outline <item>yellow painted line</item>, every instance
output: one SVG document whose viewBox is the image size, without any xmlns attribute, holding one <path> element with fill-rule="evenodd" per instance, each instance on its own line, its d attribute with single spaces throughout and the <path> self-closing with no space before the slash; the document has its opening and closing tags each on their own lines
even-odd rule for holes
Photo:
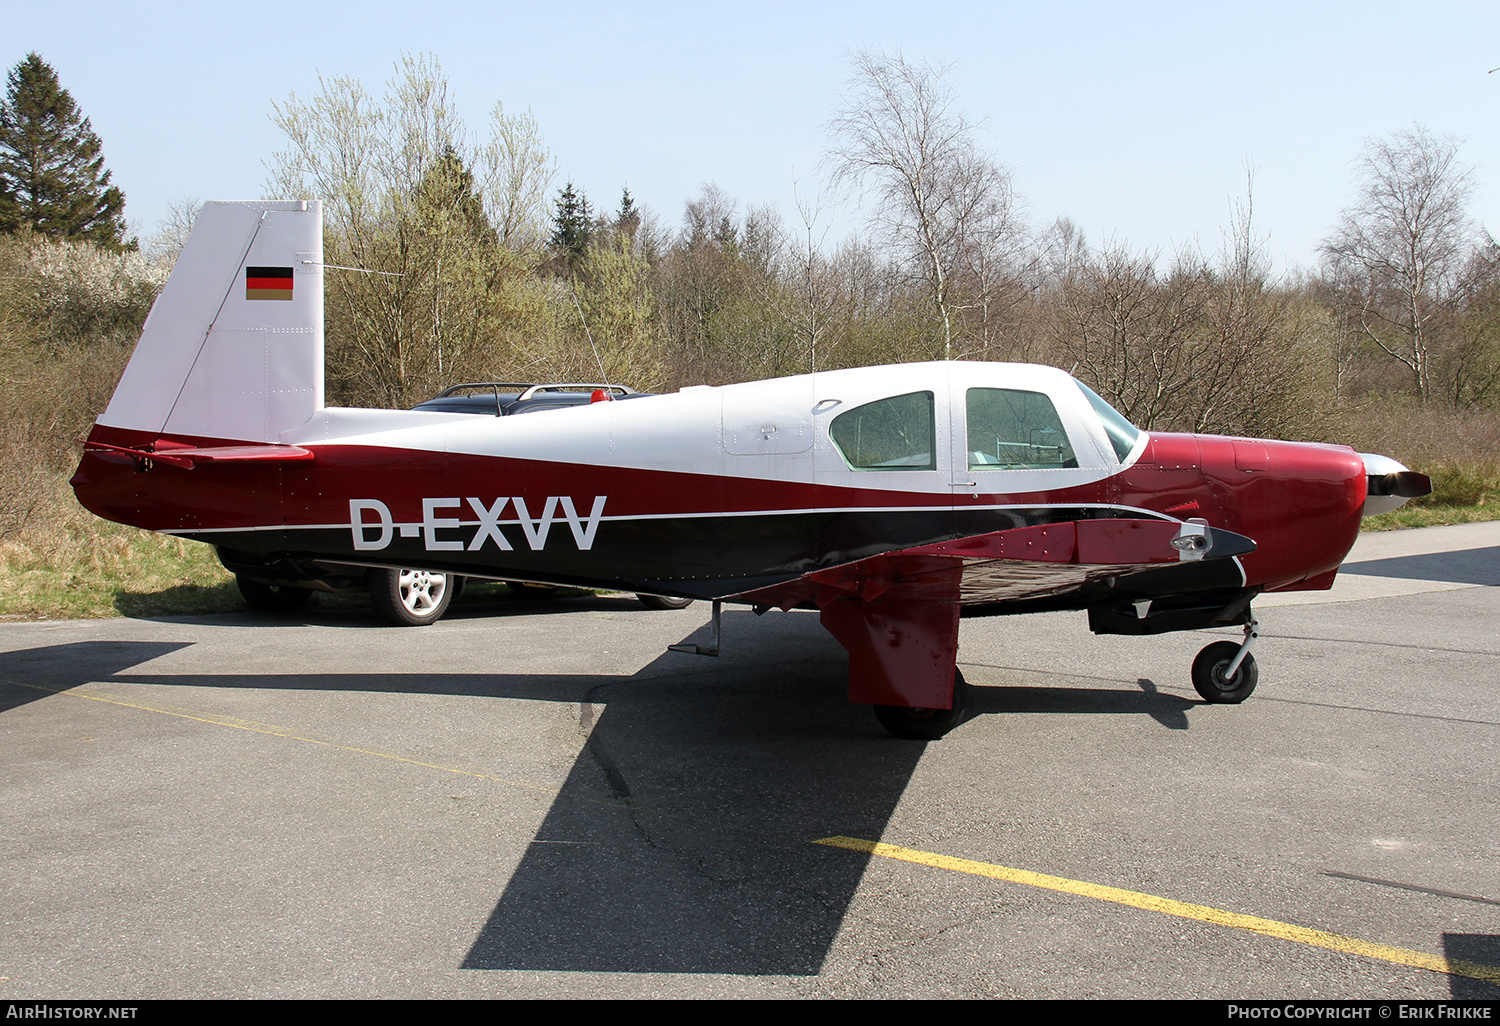
<svg viewBox="0 0 1500 1026">
<path fill-rule="evenodd" d="M 125 698 L 105 692 L 85 691 L 75 687 L 51 687 L 6 679 L 4 683 L 68 697 L 100 702 L 107 704 L 292 740 L 356 754 L 372 756 L 422 768 L 433 769 L 530 790 L 553 796 L 564 793 L 558 789 L 526 781 L 504 778 L 456 766 L 430 762 L 378 750 L 362 748 L 296 732 L 272 725 L 236 718 L 192 711 Z M 588 802 L 597 800 L 574 795 Z"/>
<path fill-rule="evenodd" d="M 833 836 L 812 842 L 918 864 L 1082 896 L 1174 916 L 1252 932 L 1271 937 L 1441 973 L 1500 983 L 1500 967 L 1443 957 L 1252 916 L 1133 891 L 856 838 Z"/>
<path fill-rule="evenodd" d="M 1500 967 L 1447 958 L 1256 917 L 1122 889 L 851 837 L 831 836 L 814 843 L 1071 894 L 1248 931 L 1305 944 L 1442 973 L 1500 983 Z M 340 743 L 249 720 L 185 710 L 72 687 L 57 688 L 0 678 L 15 686 L 308 743 L 340 751 L 386 759 L 413 766 L 442 771 L 556 796 L 569 792 L 527 781 L 504 778 L 468 769 Z M 569 797 L 614 808 L 614 804 L 580 795 Z"/>
</svg>

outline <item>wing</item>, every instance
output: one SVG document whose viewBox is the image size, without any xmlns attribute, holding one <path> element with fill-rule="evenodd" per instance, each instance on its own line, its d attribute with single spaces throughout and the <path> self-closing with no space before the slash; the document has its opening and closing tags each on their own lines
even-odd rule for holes
<svg viewBox="0 0 1500 1026">
<path fill-rule="evenodd" d="M 962 605 L 1030 600 L 1064 594 L 1099 579 L 1124 577 L 1178 563 L 1235 557 L 1255 551 L 1253 540 L 1197 522 L 1091 519 L 1012 529 L 879 554 L 810 573 L 796 579 L 745 593 L 734 598 L 764 607 L 816 606 L 823 624 L 850 653 L 849 700 L 869 704 L 944 709 L 952 706 L 960 609 Z"/>
<path fill-rule="evenodd" d="M 803 575 L 799 578 L 734 596 L 739 601 L 785 609 L 812 604 L 820 609 L 838 599 L 955 603 L 962 605 L 1026 600 L 1062 594 L 1101 578 L 1122 577 L 1176 563 L 1243 556 L 1255 550 L 1255 543 L 1242 535 L 1198 523 L 1139 519 L 1090 519 L 1004 530 L 876 555 Z"/>
</svg>

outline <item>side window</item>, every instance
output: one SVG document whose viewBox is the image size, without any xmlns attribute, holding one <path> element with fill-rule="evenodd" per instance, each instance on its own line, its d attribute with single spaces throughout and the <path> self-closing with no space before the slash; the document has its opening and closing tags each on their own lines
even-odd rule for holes
<svg viewBox="0 0 1500 1026">
<path fill-rule="evenodd" d="M 923 391 L 892 397 L 863 405 L 836 417 L 830 427 L 830 437 L 851 468 L 862 470 L 935 470 L 934 423 L 934 397 L 931 391 Z"/>
<path fill-rule="evenodd" d="M 1076 468 L 1078 463 L 1051 399 L 1041 393 L 1006 389 L 974 388 L 967 391 L 967 447 L 969 469 Z"/>
</svg>

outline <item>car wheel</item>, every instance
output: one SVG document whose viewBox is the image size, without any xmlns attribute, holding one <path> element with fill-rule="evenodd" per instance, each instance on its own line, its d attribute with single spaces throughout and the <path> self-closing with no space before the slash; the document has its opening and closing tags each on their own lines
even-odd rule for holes
<svg viewBox="0 0 1500 1026">
<path fill-rule="evenodd" d="M 693 603 L 693 599 L 644 594 L 637 594 L 637 598 L 646 609 L 655 610 L 670 610 L 687 608 Z"/>
<path fill-rule="evenodd" d="M 371 570 L 369 576 L 369 588 L 372 602 L 378 614 L 389 624 L 399 626 L 421 626 L 437 622 L 444 614 L 452 597 L 449 575 L 420 570 L 376 568 Z"/>
</svg>

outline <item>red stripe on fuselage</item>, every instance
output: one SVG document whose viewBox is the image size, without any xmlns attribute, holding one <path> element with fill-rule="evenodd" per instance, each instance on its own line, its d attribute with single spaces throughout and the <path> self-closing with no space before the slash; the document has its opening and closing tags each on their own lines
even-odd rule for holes
<svg viewBox="0 0 1500 1026">
<path fill-rule="evenodd" d="M 529 500 L 567 494 L 582 499 L 608 495 L 606 518 L 730 514 L 771 511 L 825 509 L 951 508 L 955 501 L 943 493 L 896 491 L 648 469 L 600 466 L 366 446 L 302 444 L 315 453 L 313 461 L 278 468 L 282 514 L 273 521 L 290 525 L 348 523 L 350 499 L 380 499 L 398 522 L 422 520 L 422 499 L 443 496 L 474 497 L 523 496 Z M 153 469 L 142 484 L 157 495 L 156 502 L 105 512 L 91 504 L 94 474 L 84 474 L 95 454 L 87 455 L 75 485 L 85 505 L 111 520 L 125 512 L 134 525 L 156 530 L 233 528 L 265 523 L 237 509 L 236 502 L 247 500 L 249 488 L 265 489 L 266 483 L 249 484 L 241 467 L 202 464 L 177 476 Z M 1101 502 L 1100 485 L 1003 497 L 1006 502 L 1051 504 Z M 965 498 L 965 505 L 992 505 L 996 497 Z"/>
<path fill-rule="evenodd" d="M 1143 460 L 1113 477 L 1086 485 L 1043 492 L 949 495 L 947 479 L 935 474 L 933 491 L 891 491 L 820 482 L 795 482 L 650 469 L 590 465 L 347 444 L 302 444 L 316 454 L 313 461 L 282 465 L 200 464 L 191 470 L 159 464 L 142 474 L 129 457 L 87 452 L 73 481 L 80 502 L 104 518 L 155 530 L 189 531 L 256 527 L 348 524 L 350 499 L 374 499 L 385 503 L 397 524 L 423 521 L 423 498 L 524 497 L 535 516 L 548 496 L 573 496 L 579 510 L 587 510 L 596 495 L 609 497 L 603 518 L 702 516 L 801 510 L 945 509 L 992 506 L 1119 506 L 1158 511 L 1196 500 L 1207 523 L 1253 538 L 1259 549 L 1243 559 L 1248 584 L 1283 587 L 1330 571 L 1342 561 L 1357 534 L 1366 485 L 1363 462 L 1346 448 L 1265 441 L 1236 452 L 1235 440 L 1211 436 L 1155 435 Z M 92 440 L 133 448 L 157 441 L 147 433 L 96 426 Z M 177 438 L 181 443 L 204 446 L 235 444 L 235 439 Z M 467 517 L 467 506 L 442 515 Z"/>
</svg>

